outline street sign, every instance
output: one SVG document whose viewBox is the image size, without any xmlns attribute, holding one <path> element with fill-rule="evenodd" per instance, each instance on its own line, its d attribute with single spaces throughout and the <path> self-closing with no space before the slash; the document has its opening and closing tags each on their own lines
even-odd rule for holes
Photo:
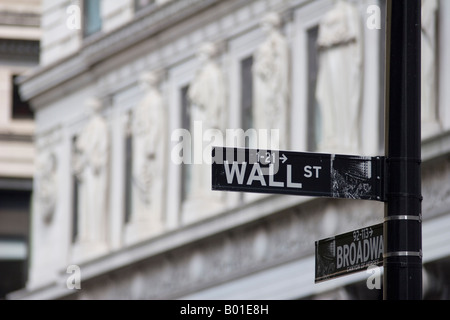
<svg viewBox="0 0 450 320">
<path fill-rule="evenodd" d="M 214 147 L 212 153 L 212 189 L 215 190 L 296 195 L 322 197 L 356 199 L 385 201 L 383 183 L 384 157 L 367 157 L 344 155 L 284 151 L 235 148 Z"/>
<path fill-rule="evenodd" d="M 316 267 L 315 268 L 315 283 L 352 273 L 364 270 L 373 265 L 379 266 L 383 266 L 383 248 L 384 244 L 383 237 L 383 223 L 369 227 L 363 228 L 322 240 L 316 241 L 315 246 Z"/>
</svg>

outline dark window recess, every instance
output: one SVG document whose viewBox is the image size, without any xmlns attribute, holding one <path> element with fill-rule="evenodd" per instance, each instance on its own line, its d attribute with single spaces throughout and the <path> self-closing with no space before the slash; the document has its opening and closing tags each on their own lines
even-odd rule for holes
<svg viewBox="0 0 450 320">
<path fill-rule="evenodd" d="M 26 251 L 24 256 L 19 255 L 15 256 L 8 256 L 8 253 L 0 250 L 0 300 L 5 299 L 7 294 L 24 288 L 27 282 L 28 268 L 28 251 L 30 219 L 31 190 L 6 190 L 2 189 L 0 192 L 0 244 L 4 245 L 15 244 L 19 244 L 24 246 Z"/>
<path fill-rule="evenodd" d="M 20 95 L 19 91 L 19 87 L 16 83 L 17 75 L 13 75 L 12 78 L 12 83 L 13 89 L 12 96 L 13 94 L 12 101 L 12 118 L 15 119 L 32 119 L 34 118 L 34 114 L 31 108 L 29 103 L 27 101 L 23 101 Z"/>
<path fill-rule="evenodd" d="M 101 9 L 100 4 L 100 0 L 85 0 L 83 4 L 83 33 L 84 37 L 87 37 L 101 31 L 102 26 Z"/>
<path fill-rule="evenodd" d="M 3 212 L 12 212 L 28 213 L 30 209 L 29 207 L 31 198 L 31 191 L 27 190 L 0 190 L 0 214 Z"/>
<path fill-rule="evenodd" d="M 181 96 L 182 118 L 182 128 L 190 132 L 190 124 L 191 120 L 190 111 L 191 106 L 187 95 L 189 87 L 190 86 L 186 86 L 181 89 Z M 182 197 L 182 201 L 186 200 L 190 192 L 190 185 L 192 172 L 191 165 L 183 163 L 182 166 L 182 192 L 181 190 Z M 186 156 L 185 154 L 180 154 L 180 158 Z M 184 147 L 183 150 L 184 153 Z"/>
<path fill-rule="evenodd" d="M 308 42 L 308 95 L 307 99 L 308 103 L 308 150 L 313 151 L 317 150 L 317 145 L 320 138 L 320 114 L 315 93 L 316 89 L 319 60 L 318 62 L 319 52 L 317 43 L 319 27 L 317 26 L 308 30 L 307 36 Z"/>
<path fill-rule="evenodd" d="M 73 175 L 72 176 L 72 243 L 76 243 L 79 231 L 78 229 L 79 209 L 79 185 L 78 180 L 75 174 Z M 75 150 L 76 143 L 77 137 L 75 137 L 77 136 L 73 137 L 72 145 L 74 150 Z"/>
<path fill-rule="evenodd" d="M 253 78 L 252 73 L 253 61 L 253 57 L 251 56 L 241 61 L 241 105 L 242 129 L 245 131 L 253 127 L 253 90 Z M 248 145 L 248 142 L 245 143 Z"/>
<path fill-rule="evenodd" d="M 40 45 L 39 41 L 28 40 L 6 39 L 0 39 L 0 57 L 5 59 L 12 60 L 18 60 L 22 61 L 24 60 L 35 64 L 39 64 L 40 49 Z"/>
<path fill-rule="evenodd" d="M 27 260 L 0 260 L 0 300 L 5 299 L 7 294 L 24 288 L 28 279 L 27 274 L 28 270 L 27 265 Z"/>
<path fill-rule="evenodd" d="M 240 70 L 241 84 L 240 93 L 241 121 L 241 125 L 244 132 L 250 129 L 254 129 L 253 108 L 253 74 L 252 70 L 253 66 L 253 55 L 241 60 Z M 244 147 L 248 148 L 252 145 L 250 140 L 255 137 L 250 137 L 246 134 L 245 136 Z M 244 198 L 244 193 L 240 193 L 241 202 Z"/>
<path fill-rule="evenodd" d="M 125 196 L 124 211 L 125 213 L 124 218 L 124 222 L 128 224 L 131 220 L 132 210 L 132 168 L 133 156 L 132 158 L 133 150 L 133 138 L 131 130 L 131 112 L 129 118 L 129 123 L 127 129 L 125 140 L 125 148 L 126 152 L 125 157 Z"/>
</svg>

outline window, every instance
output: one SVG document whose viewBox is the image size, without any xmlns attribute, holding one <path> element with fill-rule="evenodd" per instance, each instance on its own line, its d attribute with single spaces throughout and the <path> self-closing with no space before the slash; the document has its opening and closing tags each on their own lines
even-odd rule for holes
<svg viewBox="0 0 450 320">
<path fill-rule="evenodd" d="M 133 156 L 132 158 L 133 148 L 132 146 L 133 142 L 133 137 L 131 128 L 132 114 L 130 111 L 128 118 L 129 118 L 128 124 L 126 129 L 125 144 L 125 181 L 124 185 L 125 189 L 124 191 L 125 197 L 124 212 L 125 210 L 124 221 L 125 223 L 129 223 L 131 221 L 132 207 L 132 168 Z"/>
<path fill-rule="evenodd" d="M 30 228 L 31 181 L 27 179 L 0 179 L 0 280 L 0 300 L 4 299 L 8 293 L 24 288 L 27 281 L 29 258 L 28 248 Z"/>
<path fill-rule="evenodd" d="M 32 119 L 34 118 L 34 114 L 28 102 L 22 100 L 20 96 L 19 90 L 19 86 L 16 83 L 17 75 L 13 75 L 12 78 L 12 85 L 13 89 L 12 96 L 13 94 L 12 101 L 12 118 L 15 119 Z"/>
<path fill-rule="evenodd" d="M 25 237 L 4 236 L 0 236 L 0 244 L 3 249 L 0 253 L 0 300 L 5 299 L 7 294 L 21 289 L 25 288 L 28 276 L 28 252 L 27 241 Z"/>
<path fill-rule="evenodd" d="M 186 86 L 181 89 L 181 97 L 182 119 L 182 128 L 190 132 L 190 121 L 191 123 L 190 114 L 190 103 L 187 95 L 189 87 L 190 86 Z M 181 196 L 182 202 L 188 198 L 190 191 L 190 187 L 192 171 L 192 165 L 185 163 L 183 163 L 182 168 L 182 189 Z M 183 153 L 183 157 L 185 156 Z"/>
<path fill-rule="evenodd" d="M 135 0 L 135 10 L 136 12 L 144 8 L 155 4 L 155 0 Z"/>
<path fill-rule="evenodd" d="M 78 229 L 79 209 L 79 184 L 78 179 L 74 173 L 72 176 L 72 243 L 76 243 L 79 231 Z M 77 137 L 75 136 L 72 140 L 72 147 L 74 151 L 76 147 L 76 145 Z"/>
<path fill-rule="evenodd" d="M 242 121 L 243 131 L 253 127 L 253 117 L 252 113 L 253 97 L 253 82 L 252 75 L 253 57 L 251 56 L 241 61 L 241 99 Z"/>
<path fill-rule="evenodd" d="M 254 127 L 253 118 L 253 77 L 252 73 L 253 61 L 253 56 L 249 56 L 251 57 L 246 58 L 241 61 L 241 109 L 242 129 L 245 131 Z M 252 138 L 246 135 L 245 147 L 249 147 L 252 143 L 248 140 Z"/>
<path fill-rule="evenodd" d="M 87 37 L 100 31 L 101 31 L 102 25 L 101 13 L 100 0 L 85 0 L 83 4 L 83 33 L 84 37 Z"/>
<path fill-rule="evenodd" d="M 320 115 L 315 93 L 318 73 L 318 59 L 319 53 L 317 43 L 319 28 L 317 25 L 316 27 L 309 29 L 307 33 L 308 45 L 308 95 L 307 99 L 308 103 L 308 148 L 311 152 L 317 150 L 317 146 L 320 138 Z"/>
</svg>

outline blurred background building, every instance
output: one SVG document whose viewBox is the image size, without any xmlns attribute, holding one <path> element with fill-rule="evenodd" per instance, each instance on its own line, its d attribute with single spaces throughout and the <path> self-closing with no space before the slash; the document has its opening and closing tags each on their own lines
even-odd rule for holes
<svg viewBox="0 0 450 320">
<path fill-rule="evenodd" d="M 40 0 L 23 1 L 3 0 L 0 4 L 0 299 L 4 298 L 8 292 L 22 288 L 26 282 L 28 274 L 28 248 L 30 229 L 30 210 L 34 164 L 33 123 L 34 113 L 27 102 L 22 100 L 19 93 L 19 88 L 15 81 L 18 76 L 31 69 L 39 64 L 40 17 Z"/>
<path fill-rule="evenodd" d="M 314 284 L 314 241 L 382 222 L 385 208 L 382 202 L 223 192 L 211 192 L 208 164 L 183 164 L 191 152 L 182 142 L 202 152 L 211 141 L 203 135 L 206 129 L 278 129 L 280 149 L 373 156 L 384 155 L 384 1 L 374 0 L 159 0 L 90 0 L 86 1 L 42 0 L 39 67 L 16 81 L 21 86 L 17 100 L 30 102 L 35 118 L 34 142 L 31 146 L 32 125 L 14 117 L 16 96 L 1 102 L 1 148 L 10 148 L 0 154 L 2 198 L 1 215 L 0 236 L 8 235 L 6 247 L 0 251 L 0 263 L 13 259 L 2 252 L 10 252 L 21 265 L 12 267 L 15 273 L 20 268 L 22 289 L 10 287 L 9 299 L 380 299 L 383 290 L 368 290 L 366 272 Z M 450 21 L 449 1 L 423 0 L 423 234 L 424 296 L 429 299 L 448 299 L 450 286 L 450 208 L 450 91 Z M 2 48 L 2 90 L 15 93 L 12 78 L 18 71 L 4 71 L 3 65 L 29 67 L 38 60 L 22 48 L 27 44 L 19 33 L 2 32 Z M 21 145 L 29 143 L 23 153 L 30 167 L 18 167 L 11 144 Z M 256 135 L 248 134 L 247 139 L 223 141 L 230 146 L 259 146 Z M 27 214 L 33 158 L 35 163 L 31 222 Z M 22 17 L 0 6 L 2 29 L 8 20 Z M 18 202 L 24 219 L 20 224 L 10 216 Z M 73 286 L 78 268 L 81 272 L 80 289 Z M 30 0 L 26 8 L 34 8 L 35 2 Z M 3 58 L 5 49 L 11 58 Z"/>
</svg>

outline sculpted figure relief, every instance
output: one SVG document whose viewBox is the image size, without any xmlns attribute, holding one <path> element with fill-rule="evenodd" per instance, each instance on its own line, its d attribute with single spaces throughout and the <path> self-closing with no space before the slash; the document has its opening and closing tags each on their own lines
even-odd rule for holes
<svg viewBox="0 0 450 320">
<path fill-rule="evenodd" d="M 56 205 L 57 195 L 56 170 L 57 168 L 57 159 L 54 153 L 46 152 L 37 162 L 36 167 L 37 169 L 35 178 L 37 183 L 36 198 L 40 215 L 45 223 L 50 223 L 53 218 Z"/>
<path fill-rule="evenodd" d="M 191 103 L 191 129 L 197 124 L 201 123 L 203 131 L 211 129 L 219 130 L 223 132 L 225 128 L 225 122 L 226 92 L 223 72 L 215 59 L 218 54 L 218 50 L 216 45 L 212 43 L 205 43 L 201 47 L 198 53 L 198 58 L 201 66 L 189 88 L 187 95 Z M 190 198 L 213 198 L 218 195 L 211 192 L 211 170 L 208 164 L 204 163 L 202 164 L 192 164 L 192 172 Z M 193 150 L 203 150 L 203 152 L 209 152 L 203 144 L 202 137 L 194 137 L 193 142 Z M 201 144 L 200 149 L 198 144 Z"/>
<path fill-rule="evenodd" d="M 325 152 L 355 152 L 359 149 L 360 123 L 360 117 L 363 83 L 363 59 L 362 24 L 358 10 L 351 4 L 343 0 L 338 0 L 332 10 L 327 13 L 320 23 L 319 27 L 318 42 L 320 56 L 316 92 L 316 97 L 319 107 L 321 122 L 321 136 L 318 146 L 319 150 Z"/>
<path fill-rule="evenodd" d="M 163 99 L 158 87 L 159 82 L 159 78 L 157 74 L 153 72 L 146 72 L 141 76 L 140 83 L 146 93 L 135 109 L 132 116 L 133 150 L 132 178 L 133 180 L 133 209 L 132 220 L 138 220 L 147 219 L 151 216 L 157 216 L 159 212 L 159 205 L 162 200 L 162 182 L 164 135 L 165 113 L 163 109 Z"/>
<path fill-rule="evenodd" d="M 78 209 L 79 207 L 78 228 L 79 232 L 77 241 L 82 242 L 100 242 L 106 240 L 106 225 L 108 177 L 109 140 L 107 123 L 100 113 L 102 107 L 101 102 L 97 99 L 91 99 L 87 102 L 91 113 L 89 121 L 77 138 L 75 146 L 74 172 L 78 181 L 79 191 L 79 198 Z"/>
<path fill-rule="evenodd" d="M 203 121 L 203 129 L 208 129 L 212 128 L 222 130 L 224 129 L 226 98 L 224 76 L 220 67 L 215 59 L 218 54 L 218 50 L 216 45 L 212 43 L 206 43 L 201 46 L 198 52 L 197 56 L 201 66 L 189 88 L 188 93 L 188 97 L 192 104 L 191 111 L 191 117 L 192 121 Z"/>
<path fill-rule="evenodd" d="M 256 129 L 267 129 L 269 134 L 271 129 L 275 129 L 279 130 L 279 148 L 286 148 L 287 136 L 287 114 L 289 95 L 289 49 L 287 41 L 281 31 L 281 20 L 278 14 L 274 13 L 270 13 L 265 16 L 261 22 L 261 27 L 266 35 L 266 39 L 257 50 L 254 55 L 253 73 L 254 93 L 254 101 L 253 116 Z M 263 148 L 271 148 L 263 141 L 258 141 L 259 146 Z"/>
</svg>

